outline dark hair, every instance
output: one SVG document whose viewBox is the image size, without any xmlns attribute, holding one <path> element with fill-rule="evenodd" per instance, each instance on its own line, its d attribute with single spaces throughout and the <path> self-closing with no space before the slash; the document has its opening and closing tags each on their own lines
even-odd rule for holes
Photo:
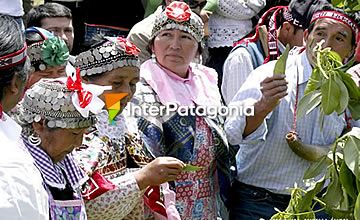
<svg viewBox="0 0 360 220">
<path fill-rule="evenodd" d="M 47 3 L 40 5 L 31 9 L 25 16 L 24 18 L 24 22 L 26 27 L 31 27 L 33 26 L 38 27 L 42 27 L 41 23 L 42 19 L 46 18 L 61 17 L 65 17 L 69 19 L 73 19 L 72 18 L 71 10 L 65 6 L 57 3 Z"/>
<path fill-rule="evenodd" d="M 11 16 L 5 15 L 0 14 L 0 56 L 4 56 L 15 52 L 21 50 L 24 46 L 25 41 L 23 33 L 18 23 Z M 3 99 L 3 92 L 4 88 L 8 86 L 12 81 L 14 76 L 17 75 L 21 79 L 25 81 L 27 76 L 28 68 L 28 64 L 25 66 L 26 62 L 22 62 L 12 67 L 5 69 L 0 69 L 0 100 Z"/>
</svg>

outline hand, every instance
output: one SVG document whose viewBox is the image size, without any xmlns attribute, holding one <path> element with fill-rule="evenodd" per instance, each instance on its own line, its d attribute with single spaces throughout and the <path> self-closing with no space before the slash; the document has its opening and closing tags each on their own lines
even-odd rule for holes
<svg viewBox="0 0 360 220">
<path fill-rule="evenodd" d="M 281 74 L 282 75 L 273 75 L 275 76 L 265 78 L 260 84 L 261 87 L 262 97 L 259 102 L 259 105 L 266 114 L 272 111 L 279 104 L 279 100 L 287 95 L 287 82 L 285 79 L 285 75 Z"/>
<path fill-rule="evenodd" d="M 135 173 L 135 178 L 141 191 L 143 189 L 149 186 L 158 185 L 162 184 L 162 183 L 175 180 L 185 166 L 183 162 L 175 158 L 171 157 L 158 157 L 140 170 Z"/>
<path fill-rule="evenodd" d="M 201 18 L 204 23 L 208 22 L 209 18 L 212 13 L 211 11 L 203 10 L 201 10 L 200 15 Z"/>
</svg>

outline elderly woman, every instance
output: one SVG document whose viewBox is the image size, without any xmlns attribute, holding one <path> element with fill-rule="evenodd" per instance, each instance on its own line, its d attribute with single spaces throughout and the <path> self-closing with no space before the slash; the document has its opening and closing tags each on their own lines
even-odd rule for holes
<svg viewBox="0 0 360 220">
<path fill-rule="evenodd" d="M 67 65 L 69 57 L 69 51 L 65 41 L 58 37 L 57 37 L 50 32 L 44 29 L 36 27 L 31 27 L 26 29 L 25 34 L 28 47 L 27 53 L 30 59 L 31 64 L 30 73 L 26 84 L 26 88 L 30 88 L 31 86 L 42 78 L 51 78 L 66 77 L 65 69 L 66 64 Z"/>
<path fill-rule="evenodd" d="M 162 157 L 152 161 L 143 153 L 143 144 L 139 136 L 136 121 L 122 112 L 135 92 L 136 84 L 139 80 L 139 71 L 138 48 L 123 37 L 101 39 L 88 50 L 79 54 L 76 60 L 76 66 L 80 68 L 83 79 L 89 83 L 105 86 L 112 86 L 111 90 L 106 91 L 101 98 L 107 103 L 108 111 L 104 110 L 96 116 L 97 122 L 84 137 L 83 144 L 76 152 L 77 159 L 90 178 L 84 187 L 83 195 L 86 200 L 86 206 L 89 219 L 144 219 L 143 192 L 149 186 L 154 186 L 174 179 L 182 170 L 185 164 L 176 158 Z M 111 109 L 113 105 L 119 107 Z"/>
<path fill-rule="evenodd" d="M 80 147 L 85 130 L 95 123 L 95 116 L 89 112 L 90 110 L 94 113 L 98 112 L 104 104 L 96 95 L 102 92 L 102 87 L 96 86 L 83 86 L 79 78 L 69 76 L 66 81 L 66 78 L 50 79 L 42 79 L 27 90 L 22 101 L 18 106 L 16 118 L 19 124 L 22 125 L 22 139 L 28 151 L 34 159 L 37 167 L 42 175 L 44 187 L 48 193 L 49 199 L 49 205 L 50 219 L 86 219 L 85 207 L 81 195 L 81 184 L 87 180 L 87 176 L 83 172 L 76 164 L 71 153 L 75 147 Z"/>
<path fill-rule="evenodd" d="M 176 206 L 182 219 L 216 219 L 218 211 L 217 202 L 221 203 L 219 196 L 219 186 L 225 190 L 229 183 L 229 159 L 227 142 L 218 117 L 212 117 L 205 112 L 207 107 L 221 107 L 221 101 L 220 95 L 217 85 L 217 74 L 214 70 L 201 65 L 191 63 L 195 56 L 201 53 L 201 41 L 203 37 L 203 24 L 200 18 L 190 10 L 188 5 L 182 2 L 173 2 L 158 16 L 155 22 L 149 47 L 152 53 L 152 59 L 143 63 L 140 70 L 141 81 L 133 102 L 141 106 L 142 112 L 136 112 L 138 119 L 138 125 L 143 133 L 144 142 L 147 144 L 149 152 L 155 157 L 164 156 L 173 156 L 185 162 L 200 167 L 200 171 L 189 173 L 183 173 L 174 181 L 173 188 L 176 192 Z M 169 111 L 178 105 L 178 111 Z M 202 111 L 195 111 L 197 107 L 202 107 Z M 153 107 L 158 107 L 157 112 L 153 111 Z"/>
<path fill-rule="evenodd" d="M 19 146 L 20 141 L 21 127 L 17 124 L 5 113 L 13 108 L 17 103 L 23 93 L 24 87 L 29 69 L 29 65 L 26 58 L 26 46 L 22 31 L 15 20 L 11 16 L 0 15 L 0 143 L 1 141 L 0 149 L 2 153 L 0 157 L 0 219 L 34 219 L 39 220 L 48 218 L 48 211 L 47 194 L 42 185 L 41 176 L 34 163 L 34 161 L 28 153 L 24 150 L 24 146 Z"/>
</svg>

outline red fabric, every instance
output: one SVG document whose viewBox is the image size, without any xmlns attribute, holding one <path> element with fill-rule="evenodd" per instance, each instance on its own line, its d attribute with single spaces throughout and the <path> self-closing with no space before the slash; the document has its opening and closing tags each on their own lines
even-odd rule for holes
<svg viewBox="0 0 360 220">
<path fill-rule="evenodd" d="M 101 195 L 110 190 L 112 190 L 116 188 L 116 186 L 112 183 L 109 181 L 99 173 L 98 172 L 94 172 L 87 182 L 87 186 L 85 188 L 82 193 L 83 198 L 86 200 L 91 200 Z"/>
<path fill-rule="evenodd" d="M 167 17 L 175 21 L 180 22 L 188 21 L 189 20 L 191 15 L 191 11 L 189 7 L 186 3 L 182 2 L 173 2 L 168 6 L 167 6 L 165 10 Z"/>
<path fill-rule="evenodd" d="M 76 91 L 78 95 L 79 100 L 79 104 L 81 108 L 85 108 L 91 101 L 93 96 L 91 92 L 87 91 L 85 91 L 82 87 L 82 85 L 80 73 L 80 69 L 78 67 L 76 70 L 76 79 L 74 82 L 71 76 L 68 76 L 67 81 L 67 88 L 72 91 Z"/>
<path fill-rule="evenodd" d="M 144 199 L 145 205 L 151 209 L 152 211 L 160 214 L 163 216 L 167 217 L 166 209 L 164 203 L 165 202 L 161 199 L 160 190 L 160 186 L 150 186 L 152 187 L 148 187 L 144 195 Z"/>
</svg>

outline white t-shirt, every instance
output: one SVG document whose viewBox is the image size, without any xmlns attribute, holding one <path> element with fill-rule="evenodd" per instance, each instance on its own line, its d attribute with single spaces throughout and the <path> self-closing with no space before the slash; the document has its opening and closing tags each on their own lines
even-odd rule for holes
<svg viewBox="0 0 360 220">
<path fill-rule="evenodd" d="M 4 114 L 2 119 L 0 119 L 0 192 L 0 219 L 13 220 L 23 219 L 40 220 L 49 219 L 49 214 L 48 195 L 44 188 L 42 178 L 40 173 L 34 164 L 34 160 L 26 150 L 25 146 L 22 146 L 22 142 L 20 138 L 21 127 L 8 116 Z"/>
<path fill-rule="evenodd" d="M 17 17 L 22 16 L 24 15 L 23 4 L 22 0 L 0 0 L 0 14 L 4 14 Z"/>
</svg>

